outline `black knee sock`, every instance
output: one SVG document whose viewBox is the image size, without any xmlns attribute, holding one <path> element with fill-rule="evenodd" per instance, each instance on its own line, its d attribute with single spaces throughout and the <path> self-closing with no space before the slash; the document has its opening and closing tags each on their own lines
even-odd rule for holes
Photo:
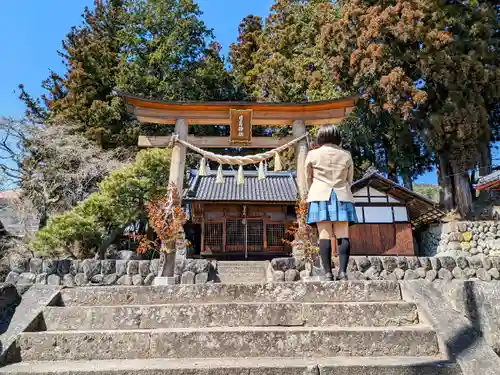
<svg viewBox="0 0 500 375">
<path fill-rule="evenodd" d="M 339 261 L 340 265 L 340 272 L 346 273 L 348 265 L 350 253 L 350 240 L 347 238 L 341 238 L 337 240 L 338 244 Z"/>
<path fill-rule="evenodd" d="M 332 272 L 331 268 L 332 266 L 331 245 L 331 240 L 324 239 L 320 239 L 319 243 L 320 253 L 323 268 L 325 272 L 326 273 L 330 273 Z"/>
</svg>

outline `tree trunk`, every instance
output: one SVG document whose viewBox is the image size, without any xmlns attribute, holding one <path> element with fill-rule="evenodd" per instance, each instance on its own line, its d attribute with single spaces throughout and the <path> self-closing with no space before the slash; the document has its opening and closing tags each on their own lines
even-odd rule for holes
<svg viewBox="0 0 500 375">
<path fill-rule="evenodd" d="M 440 201 L 441 203 L 447 211 L 453 210 L 455 206 L 453 196 L 453 180 L 451 177 L 452 173 L 451 168 L 449 164 L 447 156 L 443 154 L 439 154 L 439 170 L 438 183 L 441 189 L 440 196 Z"/>
<path fill-rule="evenodd" d="M 409 174 L 405 173 L 403 176 L 403 181 L 404 187 L 405 187 L 410 190 L 413 190 L 413 182 L 411 176 Z"/>
<path fill-rule="evenodd" d="M 106 240 L 102 243 L 100 247 L 99 246 L 98 255 L 100 260 L 104 260 L 106 251 L 110 245 L 114 243 L 118 235 L 122 234 L 125 229 L 128 225 L 124 225 L 124 226 L 117 228 L 110 233 L 110 234 Z"/>
<path fill-rule="evenodd" d="M 455 161 L 451 161 L 452 172 L 454 181 L 454 196 L 457 208 L 462 218 L 467 219 L 471 217 L 473 212 L 472 207 L 472 196 L 470 186 L 470 178 L 468 173 L 461 171 Z"/>
</svg>

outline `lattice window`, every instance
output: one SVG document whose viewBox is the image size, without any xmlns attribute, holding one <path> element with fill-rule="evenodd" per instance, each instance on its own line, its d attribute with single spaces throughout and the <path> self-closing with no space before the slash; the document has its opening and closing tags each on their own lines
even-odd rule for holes
<svg viewBox="0 0 500 375">
<path fill-rule="evenodd" d="M 245 226 L 242 221 L 242 219 L 226 219 L 226 251 L 244 251 L 245 241 Z"/>
<path fill-rule="evenodd" d="M 217 223 L 206 223 L 204 233 L 204 245 L 205 249 L 214 252 L 221 252 L 223 249 L 223 222 Z"/>
<path fill-rule="evenodd" d="M 285 237 L 285 225 L 282 223 L 274 223 L 270 224 L 266 224 L 266 229 L 267 247 L 284 247 L 283 240 Z"/>
<path fill-rule="evenodd" d="M 249 251 L 259 251 L 263 250 L 264 246 L 264 225 L 263 220 L 255 220 L 249 219 L 251 220 L 247 220 L 247 234 L 248 238 L 247 243 Z"/>
</svg>

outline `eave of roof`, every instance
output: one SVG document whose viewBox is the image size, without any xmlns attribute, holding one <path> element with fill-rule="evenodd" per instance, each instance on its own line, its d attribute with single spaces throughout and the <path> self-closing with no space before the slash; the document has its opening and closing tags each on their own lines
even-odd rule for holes
<svg viewBox="0 0 500 375">
<path fill-rule="evenodd" d="M 445 214 L 440 208 L 439 204 L 429 199 L 386 178 L 378 173 L 374 172 L 355 182 L 352 187 L 353 193 L 368 185 L 374 185 L 372 186 L 390 194 L 396 198 L 404 201 L 410 210 L 411 221 L 414 228 L 433 222 L 442 218 Z"/>
</svg>

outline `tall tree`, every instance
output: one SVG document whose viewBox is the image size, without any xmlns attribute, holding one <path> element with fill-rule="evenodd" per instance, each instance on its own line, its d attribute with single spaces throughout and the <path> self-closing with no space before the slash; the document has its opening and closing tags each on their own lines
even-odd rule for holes
<svg viewBox="0 0 500 375">
<path fill-rule="evenodd" d="M 440 171 L 440 183 L 447 197 L 447 208 L 457 207 L 463 216 L 469 216 L 472 208 L 472 199 L 467 171 L 475 167 L 491 138 L 491 130 L 486 116 L 489 106 L 499 98 L 498 39 L 496 33 L 498 22 L 495 9 L 488 3 L 476 1 L 474 5 L 452 1 L 417 0 L 405 1 L 400 0 L 378 1 L 353 0 L 341 3 L 342 17 L 324 28 L 322 35 L 325 56 L 329 59 L 336 82 L 344 89 L 360 92 L 374 112 L 387 111 L 395 118 L 405 120 L 406 133 L 419 133 L 429 152 L 439 157 Z"/>
<path fill-rule="evenodd" d="M 231 65 L 231 70 L 236 82 L 243 89 L 247 96 L 251 93 L 252 87 L 255 83 L 255 77 L 249 74 L 255 66 L 255 58 L 261 44 L 263 28 L 263 22 L 260 16 L 249 15 L 243 19 L 238 28 L 238 33 L 237 42 L 230 45 L 229 62 Z"/>
<path fill-rule="evenodd" d="M 277 0 L 273 5 L 261 32 L 260 27 L 260 20 L 249 15 L 240 26 L 238 42 L 231 47 L 231 59 L 238 63 L 233 67 L 237 74 L 238 82 L 246 88 L 249 96 L 253 99 L 265 101 L 296 101 L 313 100 L 333 98 L 340 96 L 330 78 L 330 72 L 326 68 L 320 52 L 319 37 L 322 26 L 333 21 L 337 15 L 336 7 L 330 0 Z"/>
</svg>

